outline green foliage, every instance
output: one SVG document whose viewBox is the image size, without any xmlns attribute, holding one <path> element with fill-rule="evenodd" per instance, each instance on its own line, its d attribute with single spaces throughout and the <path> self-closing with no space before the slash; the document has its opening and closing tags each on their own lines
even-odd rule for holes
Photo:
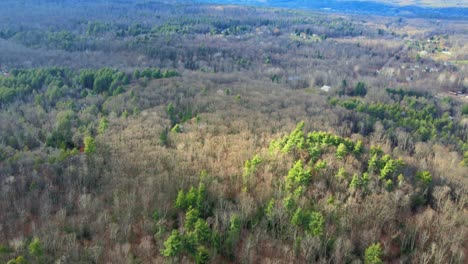
<svg viewBox="0 0 468 264">
<path fill-rule="evenodd" d="M 195 259 L 196 264 L 204 264 L 209 262 L 210 256 L 209 252 L 205 247 L 201 246 L 197 248 L 197 251 Z"/>
<path fill-rule="evenodd" d="M 362 105 L 362 102 L 360 100 L 354 99 L 350 99 L 345 101 L 339 102 L 340 105 L 349 110 L 353 110 L 357 108 Z"/>
<path fill-rule="evenodd" d="M 179 76 L 179 74 L 176 70 L 172 70 L 168 69 L 163 71 L 162 78 L 169 78 Z M 154 76 L 153 77 L 154 79 Z"/>
<path fill-rule="evenodd" d="M 115 70 L 105 68 L 96 72 L 93 84 L 93 90 L 97 93 L 101 93 L 109 90 L 112 83 L 114 79 Z"/>
<path fill-rule="evenodd" d="M 239 235 L 241 226 L 241 221 L 239 216 L 235 214 L 233 214 L 230 219 L 230 223 L 229 232 L 233 234 L 234 235 Z"/>
<path fill-rule="evenodd" d="M 34 237 L 33 239 L 28 246 L 29 254 L 35 257 L 36 258 L 40 258 L 44 254 L 44 250 L 42 245 L 38 237 Z"/>
<path fill-rule="evenodd" d="M 230 220 L 230 224 L 226 240 L 227 254 L 231 259 L 235 257 L 235 247 L 237 244 L 239 240 L 240 233 L 241 227 L 241 223 L 240 219 L 238 215 L 235 214 L 231 216 Z"/>
<path fill-rule="evenodd" d="M 71 130 L 72 124 L 72 120 L 73 120 L 75 115 L 73 111 L 71 110 L 66 110 L 58 113 L 56 117 L 56 124 L 55 124 L 57 131 L 59 131 L 65 133 L 69 133 L 70 129 Z"/>
<path fill-rule="evenodd" d="M 277 142 L 272 142 L 271 148 L 275 149 L 276 148 L 280 150 L 285 153 L 287 153 L 291 152 L 294 148 L 300 149 L 304 149 L 305 145 L 305 143 L 304 134 L 302 130 L 304 126 L 304 122 L 302 120 L 291 133 L 289 136 L 285 136 L 281 141 Z"/>
<path fill-rule="evenodd" d="M 300 253 L 301 245 L 303 238 L 302 236 L 297 236 L 294 240 L 294 246 L 293 244 L 294 253 L 297 257 Z"/>
<path fill-rule="evenodd" d="M 462 114 L 464 115 L 468 115 L 468 104 L 464 104 L 462 108 Z"/>
<path fill-rule="evenodd" d="M 67 89 L 67 87 L 63 87 L 63 89 L 57 86 L 49 86 L 46 91 L 45 95 L 49 102 L 54 103 L 59 99 L 63 97 L 64 93 L 64 92 L 62 91 Z"/>
<path fill-rule="evenodd" d="M 128 119 L 129 114 L 127 110 L 124 110 L 122 113 L 121 117 L 126 119 L 127 117 Z"/>
<path fill-rule="evenodd" d="M 206 209 L 205 206 L 206 194 L 206 188 L 204 183 L 200 183 L 197 190 L 196 203 L 195 201 L 196 208 L 197 208 L 202 211 Z"/>
<path fill-rule="evenodd" d="M 310 169 L 305 169 L 302 160 L 299 160 L 294 163 L 293 167 L 289 170 L 288 175 L 286 179 L 286 185 L 289 190 L 295 186 L 302 185 L 308 185 L 311 178 L 311 173 Z"/>
<path fill-rule="evenodd" d="M 336 175 L 337 178 L 342 179 L 347 178 L 347 173 L 345 169 L 346 168 L 341 167 L 340 169 L 339 167 L 338 173 Z"/>
<path fill-rule="evenodd" d="M 396 171 L 397 167 L 397 163 L 393 160 L 390 159 L 389 161 L 385 163 L 384 167 L 381 169 L 380 174 L 380 178 L 383 179 L 387 178 L 390 174 Z"/>
<path fill-rule="evenodd" d="M 46 44 L 48 48 L 56 49 L 60 49 L 68 51 L 72 51 L 76 49 L 75 46 L 78 41 L 78 40 L 77 36 L 73 33 L 68 31 L 61 31 L 59 32 L 48 32 L 46 33 L 47 39 Z"/>
<path fill-rule="evenodd" d="M 185 222 L 184 226 L 186 230 L 193 230 L 197 221 L 199 218 L 200 214 L 198 210 L 193 208 L 190 208 L 187 212 L 185 218 Z"/>
<path fill-rule="evenodd" d="M 175 124 L 173 128 L 171 130 L 172 133 L 181 133 L 182 131 L 182 130 L 179 124 Z"/>
<path fill-rule="evenodd" d="M 87 154 L 92 154 L 96 152 L 96 144 L 94 138 L 90 136 L 86 136 L 84 139 L 84 152 Z"/>
<path fill-rule="evenodd" d="M 388 179 L 387 181 L 386 179 L 385 185 L 387 190 L 390 191 L 392 190 L 394 186 L 393 183 L 392 179 Z"/>
<path fill-rule="evenodd" d="M 328 103 L 333 106 L 335 106 L 339 104 L 340 100 L 338 98 L 332 97 L 328 99 Z"/>
<path fill-rule="evenodd" d="M 151 219 L 152 217 L 152 219 L 155 223 L 159 221 L 160 219 L 160 215 L 158 211 L 156 209 L 153 213 Z"/>
<path fill-rule="evenodd" d="M 325 221 L 323 216 L 320 212 L 316 212 L 312 211 L 309 217 L 309 232 L 314 236 L 321 236 L 323 233 Z"/>
<path fill-rule="evenodd" d="M 382 264 L 383 262 L 381 258 L 383 253 L 380 243 L 375 243 L 368 247 L 365 252 L 365 258 L 364 260 L 365 264 Z"/>
<path fill-rule="evenodd" d="M 291 195 L 286 196 L 283 200 L 283 205 L 286 210 L 290 212 L 292 211 L 295 206 L 295 202 L 293 196 Z"/>
<path fill-rule="evenodd" d="M 364 150 L 362 141 L 360 140 L 358 140 L 355 145 L 353 151 L 354 154 L 357 155 L 361 154 L 363 151 Z"/>
<path fill-rule="evenodd" d="M 340 159 L 345 159 L 343 158 L 347 155 L 348 151 L 348 150 L 345 144 L 341 143 L 340 143 L 338 147 L 336 152 L 336 156 Z"/>
<path fill-rule="evenodd" d="M 309 157 L 310 155 L 311 162 L 316 162 L 320 157 L 322 153 L 321 147 L 314 143 L 309 143 L 308 151 Z"/>
<path fill-rule="evenodd" d="M 358 142 L 357 147 L 354 142 L 349 139 L 340 137 L 327 132 L 317 131 L 311 131 L 306 138 L 302 130 L 304 126 L 304 122 L 300 122 L 292 132 L 288 135 L 279 140 L 272 141 L 269 147 L 270 152 L 276 150 L 280 150 L 285 153 L 289 153 L 293 150 L 306 150 L 309 155 L 310 161 L 313 165 L 320 157 L 323 149 L 327 148 L 329 146 L 333 146 L 337 147 L 337 155 L 344 158 L 351 149 L 357 155 L 362 152 L 362 142 Z M 316 164 L 316 170 L 326 168 L 325 160 L 323 162 Z M 292 183 L 291 178 L 286 182 Z"/>
<path fill-rule="evenodd" d="M 52 86 L 61 87 L 67 84 L 71 84 L 71 72 L 67 70 L 59 68 L 48 68 L 44 69 L 18 70 L 12 70 L 10 77 L 4 78 L 0 78 L 0 104 L 6 104 L 11 102 L 18 97 L 23 97 L 30 94 L 34 91 L 38 91 L 44 87 Z"/>
<path fill-rule="evenodd" d="M 301 208 L 297 208 L 291 219 L 291 224 L 297 227 L 302 226 L 307 223 L 306 215 L 304 213 Z"/>
<path fill-rule="evenodd" d="M 186 203 L 186 201 L 185 194 L 183 190 L 179 190 L 175 203 L 175 207 L 181 209 L 186 209 L 188 207 Z"/>
<path fill-rule="evenodd" d="M 355 189 L 360 187 L 361 185 L 361 181 L 360 177 L 356 174 L 354 174 L 350 183 L 350 188 L 354 188 Z"/>
<path fill-rule="evenodd" d="M 267 204 L 265 208 L 265 214 L 267 218 L 271 220 L 272 219 L 274 215 L 275 199 L 273 198 L 271 198 L 269 202 Z"/>
<path fill-rule="evenodd" d="M 370 180 L 369 174 L 367 173 L 363 173 L 363 175 L 362 175 L 360 184 L 362 188 L 367 188 L 367 186 Z"/>
<path fill-rule="evenodd" d="M 183 190 L 179 190 L 175 203 L 175 207 L 179 209 L 191 209 L 189 208 L 197 209 L 199 212 L 205 210 L 205 202 L 206 194 L 205 185 L 202 183 L 200 183 L 198 189 L 196 189 L 192 186 L 186 194 Z"/>
<path fill-rule="evenodd" d="M 247 160 L 245 163 L 244 168 L 244 173 L 243 175 L 247 176 L 255 172 L 255 171 L 257 167 L 262 161 L 259 155 L 255 155 L 251 160 Z"/>
<path fill-rule="evenodd" d="M 361 82 L 358 82 L 356 85 L 355 90 L 354 88 L 354 93 L 357 97 L 358 96 L 364 97 L 367 93 L 367 91 L 365 83 Z"/>
<path fill-rule="evenodd" d="M 255 155 L 251 160 L 247 160 L 244 165 L 243 173 L 242 177 L 243 175 L 244 184 L 247 184 L 249 178 L 256 170 L 258 165 L 261 164 L 262 161 L 259 155 Z"/>
<path fill-rule="evenodd" d="M 109 123 L 109 122 L 106 117 L 102 117 L 100 120 L 98 128 L 98 132 L 99 134 L 103 134 L 108 127 Z"/>
<path fill-rule="evenodd" d="M 397 89 L 395 89 L 387 88 L 386 91 L 388 94 L 393 95 L 399 95 L 402 100 L 405 96 L 422 97 L 429 97 L 426 91 L 426 93 L 425 93 L 417 91 L 405 90 L 401 88 Z"/>
<path fill-rule="evenodd" d="M 13 100 L 17 93 L 14 89 L 6 87 L 0 87 L 0 104 L 3 104 L 11 102 Z"/>
<path fill-rule="evenodd" d="M 322 146 L 320 147 L 332 146 L 339 147 L 340 144 L 344 144 L 347 149 L 347 150 L 351 150 L 355 148 L 355 143 L 349 139 L 340 137 L 331 133 L 319 131 L 312 131 L 314 132 L 310 132 L 307 136 L 307 143 L 309 147 L 313 147 Z"/>
<path fill-rule="evenodd" d="M 102 102 L 106 106 L 110 106 L 105 97 L 103 102 L 99 99 L 94 111 L 88 112 L 91 107 L 85 108 L 85 112 L 79 111 L 89 103 L 94 104 L 88 94 L 94 96 L 99 93 L 111 96 L 125 92 L 125 86 L 130 84 L 130 77 L 124 72 L 115 69 L 103 68 L 97 70 L 91 69 L 76 71 L 59 68 L 43 68 L 41 69 L 28 69 L 22 70 L 12 69 L 9 77 L 0 76 L 0 107 L 4 107 L 18 99 L 27 104 L 33 100 L 40 112 L 34 119 L 34 127 L 39 126 L 35 137 L 30 139 L 22 140 L 22 135 L 11 137 L 5 143 L 14 148 L 20 147 L 37 148 L 43 144 L 49 147 L 62 149 L 61 154 L 65 154 L 69 150 L 77 149 L 77 142 L 81 134 L 94 134 L 93 127 L 90 123 L 94 122 L 93 117 L 101 114 Z M 108 125 L 107 119 L 104 117 L 98 125 L 97 132 L 102 133 Z M 169 70 L 160 74 L 161 78 L 176 76 L 176 72 Z M 50 121 L 45 122 L 42 116 L 47 116 L 51 119 L 55 118 L 55 125 L 51 130 Z M 25 125 L 33 119 L 28 118 L 26 122 L 20 122 L 21 126 Z M 123 116 L 127 113 L 125 109 Z"/>
<path fill-rule="evenodd" d="M 132 111 L 133 113 L 132 114 L 136 116 L 137 115 L 140 113 L 140 109 L 139 108 L 135 106 Z"/>
<path fill-rule="evenodd" d="M 161 252 L 162 255 L 166 257 L 172 257 L 176 256 L 181 252 L 182 248 L 182 238 L 180 234 L 177 230 L 173 230 L 171 234 L 168 238 L 164 243 L 164 248 Z"/>
<path fill-rule="evenodd" d="M 133 75 L 132 75 L 134 79 L 139 79 L 141 75 L 140 70 L 137 69 L 135 70 L 134 71 Z"/>
<path fill-rule="evenodd" d="M 383 154 L 382 148 L 379 146 L 371 146 L 370 149 L 370 155 L 375 156 L 379 156 Z"/>
<path fill-rule="evenodd" d="M 25 264 L 27 263 L 26 259 L 22 256 L 19 256 L 15 258 L 8 261 L 7 264 Z"/>
<path fill-rule="evenodd" d="M 464 166 L 468 167 L 468 151 L 465 151 L 463 155 L 463 159 L 462 164 L 463 162 Z"/>
<path fill-rule="evenodd" d="M 197 206 L 198 196 L 198 191 L 192 186 L 187 193 L 185 197 L 187 209 L 191 207 L 194 208 L 198 207 Z"/>
<path fill-rule="evenodd" d="M 74 148 L 74 145 L 71 138 L 71 131 L 62 131 L 56 130 L 47 136 L 46 141 L 46 145 L 52 147 L 59 148 L 63 150 Z"/>
<path fill-rule="evenodd" d="M 171 103 L 169 103 L 166 108 L 166 111 L 167 115 L 171 121 L 175 121 L 175 112 L 174 105 Z"/>
<path fill-rule="evenodd" d="M 422 141 L 427 141 L 438 137 L 448 139 L 453 135 L 459 125 L 455 123 L 445 111 L 439 106 L 437 102 L 425 97 L 414 97 L 405 94 L 402 99 L 395 103 L 386 104 L 382 103 L 366 103 L 361 100 L 354 99 L 340 100 L 333 100 L 333 104 L 337 104 L 342 106 L 349 110 L 368 114 L 371 117 L 369 126 L 373 126 L 377 120 L 381 120 L 386 129 L 401 127 L 409 131 L 414 131 L 412 134 L 413 137 Z"/>
<path fill-rule="evenodd" d="M 195 224 L 194 227 L 194 234 L 198 243 L 204 243 L 209 242 L 210 239 L 212 234 L 211 235 L 211 230 L 206 222 L 202 219 L 198 219 Z"/>
<path fill-rule="evenodd" d="M 125 91 L 124 86 L 130 84 L 131 77 L 124 72 L 113 69 L 107 68 L 103 68 L 98 70 L 84 70 L 80 72 L 78 79 L 82 87 L 92 90 L 96 93 L 102 93 L 106 92 L 110 95 L 117 95 Z M 167 70 L 161 73 L 159 69 L 152 70 L 154 69 L 145 68 L 141 74 L 139 70 L 134 71 L 133 77 L 137 79 L 141 77 L 145 77 L 149 79 L 160 78 L 168 78 L 179 75 L 176 71 L 171 70 Z"/>
<path fill-rule="evenodd" d="M 109 31 L 111 27 L 110 26 L 109 24 L 103 23 L 98 21 L 94 21 L 94 22 L 89 21 L 88 24 L 86 31 L 86 34 L 89 36 L 95 36 L 100 35 L 105 32 Z"/>
<path fill-rule="evenodd" d="M 79 154 L 79 150 L 75 148 L 73 149 L 62 149 L 61 148 L 60 153 L 57 159 L 59 160 L 57 161 L 62 161 L 67 159 L 68 158 Z"/>
<path fill-rule="evenodd" d="M 177 230 L 173 231 L 171 236 L 164 244 L 166 249 L 161 252 L 165 256 L 174 256 L 186 253 L 195 258 L 195 261 L 201 261 L 204 259 L 209 259 L 208 251 L 202 251 L 203 255 L 200 255 L 199 249 L 205 246 L 213 245 L 218 238 L 216 233 L 212 232 L 212 231 L 207 223 L 203 218 L 209 212 L 205 201 L 206 195 L 206 186 L 201 182 L 197 188 L 191 187 L 187 193 L 182 190 L 179 191 L 175 202 L 175 207 L 181 209 L 187 210 L 185 214 L 184 228 L 184 232 L 179 234 Z M 171 248 L 175 248 L 178 250 L 167 250 Z M 170 247 L 173 243 L 177 246 Z"/>
<path fill-rule="evenodd" d="M 378 171 L 379 169 L 379 159 L 377 154 L 374 154 L 368 162 L 368 171 L 372 173 L 374 173 Z"/>
<path fill-rule="evenodd" d="M 418 172 L 416 176 L 418 180 L 420 180 L 425 186 L 429 186 L 432 182 L 432 176 L 430 172 L 428 171 L 420 171 L 422 172 Z"/>
<path fill-rule="evenodd" d="M 166 146 L 169 144 L 168 131 L 167 127 L 165 130 L 161 131 L 161 133 L 159 135 L 159 140 L 161 145 Z"/>
<path fill-rule="evenodd" d="M 315 164 L 315 169 L 318 170 L 325 169 L 327 166 L 327 164 L 325 160 L 321 160 L 323 161 L 317 162 L 316 166 Z"/>
<path fill-rule="evenodd" d="M 174 127 L 187 121 L 193 118 L 194 114 L 191 108 L 190 107 L 182 108 L 177 108 L 171 103 L 169 103 L 166 108 L 166 113 L 171 122 L 171 126 Z"/>
<path fill-rule="evenodd" d="M 305 188 L 302 186 L 298 186 L 293 192 L 293 196 L 295 199 L 299 199 L 303 196 L 305 192 Z"/>
<path fill-rule="evenodd" d="M 81 85 L 85 88 L 90 89 L 92 90 L 94 86 L 95 74 L 93 70 L 84 70 L 80 72 L 79 77 L 79 81 Z"/>
<path fill-rule="evenodd" d="M 379 159 L 378 154 L 374 154 L 368 162 L 368 172 L 373 173 L 380 173 L 379 178 L 383 180 L 391 176 L 401 167 L 405 164 L 404 163 L 401 159 L 396 160 L 391 158 L 390 155 L 385 155 L 380 158 Z"/>
<path fill-rule="evenodd" d="M 1 244 L 0 245 L 0 254 L 9 254 L 13 252 L 15 251 L 11 248 L 7 246 L 5 246 Z"/>
<path fill-rule="evenodd" d="M 180 254 L 183 254 L 183 252 L 187 252 L 189 254 L 193 256 L 196 254 L 197 243 L 195 235 L 193 232 L 185 232 L 182 236 L 182 249 Z"/>
</svg>

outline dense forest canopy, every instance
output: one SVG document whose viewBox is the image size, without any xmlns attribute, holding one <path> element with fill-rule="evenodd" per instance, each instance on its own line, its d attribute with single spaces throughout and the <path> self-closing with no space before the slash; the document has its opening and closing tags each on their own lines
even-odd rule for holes
<svg viewBox="0 0 468 264">
<path fill-rule="evenodd" d="M 409 6 L 379 12 L 380 3 L 326 2 L 353 9 L 348 14 L 335 10 L 311 10 L 302 1 L 270 1 L 240 6 L 199 1 L 51 1 L 8 1 L 0 1 L 0 212 L 0 263 L 419 263 L 466 263 L 468 256 L 468 42 L 466 8 L 442 9 Z"/>
</svg>

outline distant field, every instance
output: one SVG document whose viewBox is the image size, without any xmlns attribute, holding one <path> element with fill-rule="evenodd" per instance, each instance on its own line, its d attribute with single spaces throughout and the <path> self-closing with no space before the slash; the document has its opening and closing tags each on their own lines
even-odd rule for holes
<svg viewBox="0 0 468 264">
<path fill-rule="evenodd" d="M 460 19 L 465 20 L 468 16 L 468 2 L 464 0 L 371 0 L 316 0 L 312 1 L 308 0 L 296 0 L 292 1 L 288 0 L 194 0 L 197 2 L 203 2 L 221 4 L 238 4 L 258 6 L 287 8 L 310 9 L 325 10 L 331 12 L 339 12 L 361 14 L 406 17 L 411 17 L 445 19 Z"/>
<path fill-rule="evenodd" d="M 409 6 L 434 7 L 468 7 L 468 1 L 464 0 L 339 0 L 337 1 L 356 2 L 368 2 L 388 4 L 392 5 L 405 6 Z M 230 2 L 233 2 L 243 3 L 248 2 L 258 2 L 264 4 L 279 2 L 281 2 L 277 0 L 238 0 Z M 328 1 L 320 1 L 314 0 L 308 2 L 330 2 Z M 293 3 L 299 1 L 283 1 L 286 2 L 290 2 L 290 4 L 295 4 Z M 218 2 L 223 2 L 223 0 L 219 0 Z"/>
<path fill-rule="evenodd" d="M 402 6 L 411 5 L 429 7 L 468 7 L 468 1 L 462 0 L 359 0 L 357 1 L 376 2 L 382 2 L 382 3 L 398 5 Z M 351 1 L 349 0 L 341 0 L 344 1 Z M 352 0 L 355 1 L 357 0 Z"/>
</svg>

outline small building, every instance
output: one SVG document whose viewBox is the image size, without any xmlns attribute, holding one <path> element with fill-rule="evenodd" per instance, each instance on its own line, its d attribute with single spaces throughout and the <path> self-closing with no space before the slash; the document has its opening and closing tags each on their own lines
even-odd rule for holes
<svg viewBox="0 0 468 264">
<path fill-rule="evenodd" d="M 325 85 L 320 88 L 320 89 L 325 92 L 329 92 L 331 88 L 330 86 Z"/>
</svg>

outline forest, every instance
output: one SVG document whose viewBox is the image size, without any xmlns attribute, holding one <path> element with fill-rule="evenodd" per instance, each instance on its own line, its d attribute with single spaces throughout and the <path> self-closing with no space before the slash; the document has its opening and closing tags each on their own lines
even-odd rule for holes
<svg viewBox="0 0 468 264">
<path fill-rule="evenodd" d="M 70 1 L 6 1 L 0 3 L 0 263 L 16 264 L 37 263 L 461 263 L 468 262 L 468 22 L 464 16 L 436 17 L 422 13 L 335 12 L 278 6 L 205 3 L 186 1 Z"/>
</svg>

